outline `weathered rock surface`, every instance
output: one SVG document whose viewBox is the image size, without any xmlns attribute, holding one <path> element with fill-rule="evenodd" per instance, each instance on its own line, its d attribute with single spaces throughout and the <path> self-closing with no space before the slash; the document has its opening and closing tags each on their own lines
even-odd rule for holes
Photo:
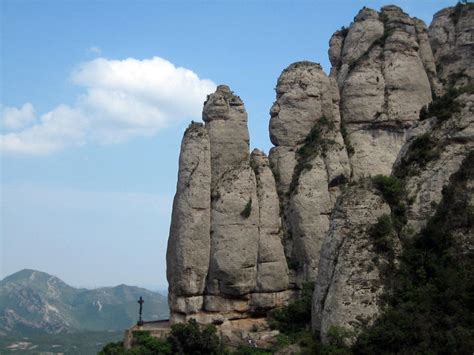
<svg viewBox="0 0 474 355">
<path fill-rule="evenodd" d="M 374 264 L 374 259 L 379 256 L 373 249 L 372 242 L 368 234 L 370 226 L 376 223 L 378 218 L 384 214 L 390 214 L 390 207 L 371 185 L 370 181 L 365 181 L 354 186 L 340 196 L 332 215 L 329 231 L 322 247 L 318 276 L 316 280 L 313 301 L 312 325 L 314 330 L 320 333 L 323 342 L 327 341 L 327 333 L 332 326 L 343 328 L 350 331 L 358 331 L 361 326 L 372 323 L 379 313 L 378 299 L 383 290 L 378 269 Z"/>
<path fill-rule="evenodd" d="M 212 244 L 211 249 L 211 258 L 207 288 L 208 294 L 226 295 L 234 297 L 248 294 L 256 286 L 258 245 L 259 239 L 258 233 L 259 211 L 255 176 L 253 171 L 247 163 L 226 172 L 219 181 L 213 196 L 211 223 Z M 248 215 L 243 214 L 247 207 L 250 206 Z"/>
<path fill-rule="evenodd" d="M 269 161 L 263 152 L 256 149 L 251 153 L 251 164 L 255 173 L 257 184 L 257 191 L 259 214 L 259 231 L 257 269 L 257 280 L 256 291 L 261 292 L 269 292 L 286 290 L 288 286 L 288 269 L 282 242 L 282 235 L 278 194 L 277 194 L 274 176 L 270 168 Z"/>
<path fill-rule="evenodd" d="M 439 79 L 446 84 L 452 84 L 456 86 L 471 84 L 474 74 L 474 67 L 472 63 L 474 54 L 474 4 L 469 3 L 462 5 L 460 4 L 454 7 L 448 7 L 436 13 L 429 28 L 429 39 L 434 56 L 438 69 Z"/>
<path fill-rule="evenodd" d="M 422 21 L 411 18 L 396 6 L 384 6 L 380 13 L 367 8 L 362 9 L 348 29 L 336 32 L 331 39 L 329 54 L 333 67 L 331 74 L 337 81 L 341 95 L 341 114 L 347 137 L 354 150 L 351 160 L 352 172 L 355 178 L 379 174 L 389 174 L 393 163 L 404 141 L 405 131 L 418 119 L 420 109 L 431 101 L 431 89 L 437 92 L 441 90 L 436 77 L 436 70 L 430 48 L 427 42 L 426 27 Z"/>
<path fill-rule="evenodd" d="M 270 153 L 270 159 L 277 182 L 277 189 L 284 208 L 283 213 L 286 253 L 293 271 L 292 283 L 298 286 L 303 282 L 313 280 L 316 275 L 320 248 L 325 233 L 328 227 L 328 219 L 341 183 L 347 182 L 351 178 L 347 153 L 340 130 L 339 97 L 337 86 L 322 70 L 319 64 L 308 62 L 299 62 L 291 65 L 282 72 L 277 84 L 277 99 L 271 108 L 270 137 L 275 146 Z M 303 155 L 300 149 L 304 149 L 308 153 Z"/>
<path fill-rule="evenodd" d="M 167 275 L 170 288 L 170 305 L 172 310 L 184 311 L 188 308 L 199 309 L 203 298 L 195 297 L 203 293 L 208 272 L 211 245 L 210 234 L 210 195 L 211 173 L 211 161 L 209 137 L 206 130 L 202 124 L 192 123 L 186 131 L 182 140 L 179 166 L 177 190 L 174 200 L 167 254 Z M 193 297 L 188 301 L 186 297 Z"/>
<path fill-rule="evenodd" d="M 415 231 L 420 230 L 434 213 L 437 205 L 441 200 L 443 187 L 447 185 L 451 176 L 458 170 L 466 156 L 474 149 L 474 94 L 470 93 L 461 94 L 457 99 L 461 106 L 460 112 L 453 113 L 452 117 L 445 121 L 439 120 L 435 117 L 425 121 L 421 121 L 408 132 L 408 142 L 402 149 L 394 167 L 394 174 L 404 178 L 410 203 L 407 213 L 409 226 Z M 420 163 L 416 159 L 412 152 L 414 143 L 419 145 L 420 139 L 424 139 L 426 145 L 433 157 L 420 167 Z"/>
<path fill-rule="evenodd" d="M 167 273 L 170 286 L 169 293 L 172 322 L 185 321 L 192 317 L 203 323 L 224 322 L 228 319 L 246 318 L 257 312 L 284 304 L 293 293 L 288 292 L 288 269 L 283 247 L 278 197 L 274 178 L 269 166 L 268 158 L 261 151 L 255 150 L 250 161 L 246 110 L 240 98 L 232 93 L 228 87 L 220 85 L 208 98 L 203 108 L 203 119 L 207 124 L 191 124 L 184 136 L 181 150 L 177 190 L 174 203 L 167 257 Z"/>
<path fill-rule="evenodd" d="M 211 144 L 212 174 L 212 186 L 214 187 L 217 182 L 228 169 L 236 166 L 249 160 L 249 135 L 247 125 L 247 114 L 242 100 L 232 92 L 228 86 L 221 85 L 217 87 L 216 92 L 208 96 L 208 100 L 204 103 L 203 114 L 203 120 L 206 124 Z"/>
<path fill-rule="evenodd" d="M 474 94 L 468 89 L 456 98 L 457 104 L 450 103 L 453 114 L 442 117 L 430 114 L 441 108 L 425 109 L 420 121 L 420 109 L 448 90 L 450 85 L 458 87 L 472 83 L 473 21 L 474 6 L 470 4 L 445 9 L 437 13 L 428 31 L 423 22 L 406 14 L 397 6 L 385 6 L 379 12 L 363 7 L 349 28 L 337 31 L 330 40 L 331 76 L 327 76 L 318 63 L 297 62 L 284 69 L 277 83 L 276 100 L 270 111 L 269 133 L 273 147 L 268 156 L 256 149 L 250 154 L 246 112 L 243 102 L 226 86 L 220 85 L 205 103 L 202 115 L 206 126 L 192 124 L 183 139 L 167 257 L 172 322 L 182 322 L 194 317 L 198 322 L 219 324 L 223 337 L 234 340 L 250 336 L 252 326 L 263 327 L 255 339 L 271 336 L 263 319 L 257 319 L 273 308 L 284 305 L 297 294 L 303 283 L 315 280 L 312 327 L 326 342 L 332 325 L 353 331 L 354 337 L 365 326 L 372 324 L 381 312 L 380 297 L 385 290 L 380 265 L 396 267 L 402 239 L 420 230 L 434 213 L 442 197 L 442 190 L 474 147 Z M 394 248 L 391 256 L 376 250 L 369 232 L 380 216 L 395 214 L 368 178 L 377 174 L 394 175 L 401 179 L 407 192 L 405 199 L 407 223 L 405 227 L 392 228 Z M 460 231 L 459 239 L 472 249 L 472 237 Z"/>
</svg>

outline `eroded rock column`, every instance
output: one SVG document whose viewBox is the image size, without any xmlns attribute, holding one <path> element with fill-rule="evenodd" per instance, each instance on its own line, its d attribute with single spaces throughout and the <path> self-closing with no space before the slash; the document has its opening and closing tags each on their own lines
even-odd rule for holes
<svg viewBox="0 0 474 355">
<path fill-rule="evenodd" d="M 172 320 L 176 315 L 197 312 L 202 308 L 204 290 L 208 271 L 211 246 L 210 233 L 211 211 L 210 191 L 211 181 L 211 158 L 209 137 L 207 131 L 202 124 L 192 123 L 185 132 L 182 143 L 180 156 L 177 189 L 173 204 L 172 218 L 167 253 L 167 276 L 169 284 L 169 300 Z"/>
<path fill-rule="evenodd" d="M 350 180 L 350 172 L 347 153 L 340 130 L 339 95 L 335 81 L 327 77 L 319 64 L 308 62 L 299 62 L 291 65 L 282 72 L 277 84 L 277 99 L 271 109 L 270 137 L 275 146 L 270 153 L 270 160 L 276 178 L 278 191 L 283 211 L 283 226 L 285 234 L 284 242 L 286 254 L 292 274 L 293 287 L 299 288 L 303 282 L 313 281 L 317 273 L 320 248 L 329 224 L 329 216 L 341 186 Z"/>
</svg>

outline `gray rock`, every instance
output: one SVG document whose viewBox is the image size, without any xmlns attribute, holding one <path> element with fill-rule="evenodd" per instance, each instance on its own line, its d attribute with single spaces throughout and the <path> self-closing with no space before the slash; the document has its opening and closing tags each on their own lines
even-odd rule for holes
<svg viewBox="0 0 474 355">
<path fill-rule="evenodd" d="M 215 295 L 225 295 L 235 297 L 248 294 L 254 289 L 256 284 L 259 235 L 258 231 L 259 215 L 259 204 L 256 189 L 255 174 L 247 162 L 227 171 L 218 182 L 213 196 L 211 218 L 211 248 L 209 274 L 207 286 L 207 293 Z"/>
<path fill-rule="evenodd" d="M 268 159 L 263 152 L 256 149 L 251 153 L 251 164 L 255 173 L 257 185 L 257 191 L 259 214 L 259 235 L 258 250 L 257 279 L 256 292 L 270 292 L 286 290 L 288 286 L 288 269 L 282 241 L 282 235 L 279 204 L 279 201 L 273 174 L 270 168 Z"/>
<path fill-rule="evenodd" d="M 405 140 L 405 131 L 418 119 L 420 109 L 431 101 L 431 91 L 440 92 L 441 88 L 437 79 L 433 56 L 427 41 L 426 27 L 420 20 L 412 19 L 399 8 L 395 6 L 385 6 L 380 13 L 367 8 L 361 10 L 345 34 L 340 31 L 335 33 L 330 43 L 334 47 L 329 50 L 330 57 L 333 67 L 331 74 L 337 81 L 341 95 L 341 114 L 347 134 L 347 139 L 355 150 L 351 159 L 352 175 L 356 179 L 375 174 L 390 172 L 393 163 Z"/>
<path fill-rule="evenodd" d="M 321 250 L 320 263 L 313 298 L 312 322 L 313 330 L 321 334 L 322 342 L 326 342 L 329 329 L 334 326 L 356 333 L 365 324 L 371 324 L 380 312 L 378 299 L 383 290 L 378 269 L 373 263 L 373 259 L 377 256 L 382 259 L 374 250 L 368 232 L 371 225 L 376 223 L 378 218 L 384 214 L 390 214 L 390 209 L 383 199 L 372 187 L 370 181 L 364 181 L 354 186 L 339 197 L 338 201 L 331 217 L 330 227 Z"/>
<path fill-rule="evenodd" d="M 461 86 L 471 84 L 474 74 L 474 67 L 472 64 L 472 60 L 474 53 L 474 41 L 472 32 L 474 27 L 474 5 L 471 3 L 446 8 L 436 13 L 429 28 L 429 39 L 436 63 L 439 71 L 438 74 L 441 81 L 447 85 Z"/>
<path fill-rule="evenodd" d="M 249 135 L 247 125 L 247 114 L 242 100 L 232 92 L 228 86 L 220 85 L 213 94 L 209 95 L 203 109 L 203 120 L 209 135 L 211 146 L 212 176 L 212 186 L 214 187 L 217 182 L 228 169 L 236 166 L 249 160 Z"/>
<path fill-rule="evenodd" d="M 335 97 L 337 89 L 323 71 L 319 64 L 310 62 L 298 62 L 291 65 L 283 71 L 278 80 L 276 89 L 277 99 L 270 111 L 270 136 L 272 143 L 278 146 L 294 146 L 302 143 L 314 125 L 320 117 L 324 116 L 331 120 L 335 120 L 339 119 L 338 109 L 337 105 L 338 97 Z"/>
<path fill-rule="evenodd" d="M 179 166 L 177 189 L 173 205 L 172 218 L 167 253 L 167 276 L 170 287 L 169 291 L 170 303 L 174 305 L 174 298 L 180 296 L 196 296 L 203 293 L 209 265 L 210 245 L 210 197 L 211 167 L 209 138 L 206 130 L 202 124 L 192 123 L 186 131 L 182 141 Z"/>
<path fill-rule="evenodd" d="M 292 287 L 300 287 L 303 282 L 313 280 L 317 273 L 320 247 L 329 224 L 328 219 L 342 184 L 350 180 L 349 160 L 340 130 L 339 99 L 337 84 L 324 73 L 319 64 L 308 62 L 299 62 L 291 65 L 282 72 L 277 84 L 277 99 L 271 110 L 270 135 L 273 143 L 277 145 L 269 153 L 280 199 L 282 205 L 285 253 L 290 261 L 292 271 L 291 276 Z M 305 145 L 315 145 L 307 149 L 309 156 L 302 157 L 298 151 Z M 307 138 L 313 130 L 315 137 Z"/>
<path fill-rule="evenodd" d="M 429 149 L 431 153 L 438 153 L 437 157 L 429 161 L 421 168 L 412 167 L 412 171 L 404 180 L 410 203 L 408 207 L 408 225 L 412 232 L 417 232 L 423 227 L 436 210 L 436 206 L 441 200 L 443 187 L 447 185 L 452 174 L 456 172 L 465 158 L 474 148 L 474 94 L 463 94 L 457 99 L 462 107 L 460 112 L 452 115 L 450 119 L 440 123 L 435 117 L 429 120 L 422 121 L 416 125 L 408 132 L 409 136 L 407 142 L 400 152 L 394 167 L 394 173 L 399 175 L 403 173 L 402 160 L 406 162 L 412 143 L 423 135 L 428 137 L 437 147 Z"/>
</svg>

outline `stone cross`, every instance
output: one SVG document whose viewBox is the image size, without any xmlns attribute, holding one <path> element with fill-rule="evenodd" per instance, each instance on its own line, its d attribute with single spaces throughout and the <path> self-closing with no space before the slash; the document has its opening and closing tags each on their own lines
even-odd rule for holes
<svg viewBox="0 0 474 355">
<path fill-rule="evenodd" d="M 142 314 L 143 305 L 144 301 L 142 298 L 142 296 L 140 296 L 139 300 L 136 302 L 139 303 L 140 307 L 139 308 L 139 322 L 138 320 L 137 325 L 143 325 Z"/>
</svg>

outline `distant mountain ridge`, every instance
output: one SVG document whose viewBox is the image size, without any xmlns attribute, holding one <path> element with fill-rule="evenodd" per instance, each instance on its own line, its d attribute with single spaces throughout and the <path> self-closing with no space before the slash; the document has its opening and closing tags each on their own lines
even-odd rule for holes
<svg viewBox="0 0 474 355">
<path fill-rule="evenodd" d="M 143 316 L 144 320 L 168 318 L 168 307 L 166 297 L 157 292 L 150 291 L 146 289 L 132 286 L 120 285 L 113 287 L 103 287 L 95 289 L 75 288 L 68 285 L 59 278 L 37 270 L 25 269 L 4 278 L 0 283 L 0 335 L 16 333 L 20 334 L 43 333 L 56 333 L 87 330 L 95 331 L 110 330 L 122 330 L 128 328 L 137 320 L 138 312 L 137 300 L 141 295 L 145 301 L 143 309 Z"/>
</svg>

